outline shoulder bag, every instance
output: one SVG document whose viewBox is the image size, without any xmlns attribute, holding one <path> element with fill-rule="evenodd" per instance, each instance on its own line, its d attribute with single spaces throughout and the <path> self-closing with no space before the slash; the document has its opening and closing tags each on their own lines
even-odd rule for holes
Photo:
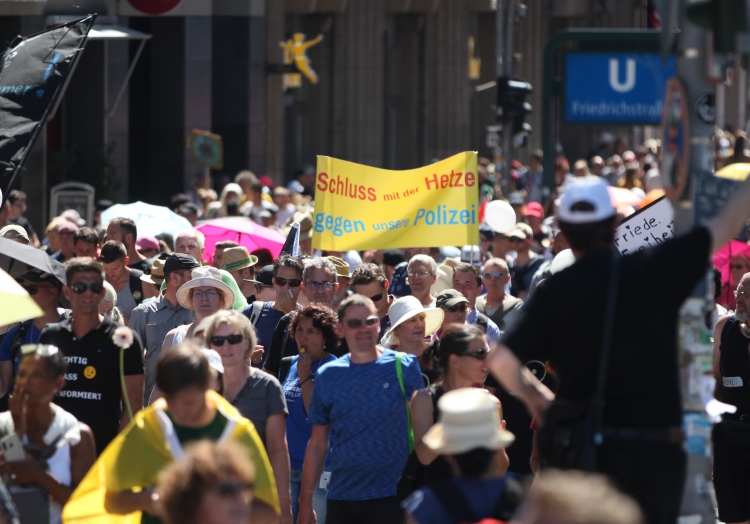
<svg viewBox="0 0 750 524">
<path fill-rule="evenodd" d="M 575 401 L 563 399 L 556 399 L 547 410 L 538 435 L 538 444 L 541 468 L 574 469 L 594 472 L 597 468 L 596 447 L 602 443 L 601 426 L 604 403 L 604 393 L 610 358 L 615 311 L 617 299 L 617 285 L 622 255 L 613 251 L 605 313 L 605 319 L 595 393 L 590 400 Z"/>
</svg>

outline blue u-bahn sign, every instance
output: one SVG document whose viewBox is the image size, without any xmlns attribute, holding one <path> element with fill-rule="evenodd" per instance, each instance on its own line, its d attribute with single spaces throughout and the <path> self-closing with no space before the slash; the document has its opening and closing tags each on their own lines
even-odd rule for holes
<svg viewBox="0 0 750 524">
<path fill-rule="evenodd" d="M 662 118 L 666 81 L 676 75 L 676 59 L 671 55 L 664 65 L 658 53 L 594 53 L 572 52 L 566 55 L 565 88 L 565 120 L 570 123 L 647 124 L 660 125 Z"/>
</svg>

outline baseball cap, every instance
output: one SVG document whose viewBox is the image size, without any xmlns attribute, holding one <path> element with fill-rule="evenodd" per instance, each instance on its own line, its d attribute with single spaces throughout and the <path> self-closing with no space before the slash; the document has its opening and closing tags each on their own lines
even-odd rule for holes
<svg viewBox="0 0 750 524">
<path fill-rule="evenodd" d="M 273 286 L 273 265 L 267 265 L 262 268 L 256 275 L 256 280 L 246 279 L 242 279 L 248 282 L 251 282 L 265 286 Z"/>
<path fill-rule="evenodd" d="M 533 237 L 533 231 L 529 225 L 521 222 L 519 222 L 511 232 L 508 236 L 511 237 L 517 237 L 523 239 L 527 239 Z"/>
<path fill-rule="evenodd" d="M 615 215 L 616 209 L 612 204 L 608 186 L 600 178 L 580 178 L 569 181 L 564 185 L 558 212 L 558 219 L 562 222 L 577 224 L 599 222 Z M 572 209 L 582 203 L 582 209 Z"/>
<path fill-rule="evenodd" d="M 525 216 L 530 216 L 534 217 L 543 218 L 544 216 L 544 212 L 543 208 L 541 204 L 537 202 L 530 202 L 526 207 Z"/>
<path fill-rule="evenodd" d="M 461 249 L 461 262 L 471 264 L 478 267 L 481 266 L 482 260 L 481 262 L 482 257 L 481 250 L 479 246 L 464 245 Z"/>
<path fill-rule="evenodd" d="M 137 249 L 142 250 L 147 250 L 151 249 L 160 250 L 160 246 L 159 242 L 155 237 L 151 236 L 143 236 L 138 239 L 136 243 Z"/>
<path fill-rule="evenodd" d="M 514 192 L 509 195 L 509 203 L 512 205 L 523 205 L 525 201 L 523 194 L 522 194 L 518 192 Z"/>
<path fill-rule="evenodd" d="M 31 283 L 48 283 L 54 285 L 58 290 L 62 290 L 62 283 L 52 274 L 37 269 L 33 269 L 17 277 L 17 280 L 24 280 Z"/>
<path fill-rule="evenodd" d="M 442 292 L 436 297 L 436 306 L 439 308 L 448 308 L 463 302 L 469 303 L 468 299 L 461 293 L 454 289 L 447 289 Z"/>
<path fill-rule="evenodd" d="M 191 255 L 180 253 L 172 253 L 166 260 L 163 270 L 165 275 L 172 272 L 182 270 L 191 270 L 201 266 Z"/>
<path fill-rule="evenodd" d="M 11 239 L 23 239 L 27 243 L 29 242 L 29 238 L 27 233 L 25 229 L 21 226 L 17 225 L 8 225 L 0 229 L 0 237 Z"/>
<path fill-rule="evenodd" d="M 74 223 L 67 220 L 59 226 L 58 231 L 60 233 L 74 233 L 79 230 L 79 227 Z"/>
<path fill-rule="evenodd" d="M 485 241 L 490 241 L 494 240 L 495 233 L 488 225 L 482 224 L 479 228 L 480 237 L 484 237 L 480 240 Z"/>
</svg>

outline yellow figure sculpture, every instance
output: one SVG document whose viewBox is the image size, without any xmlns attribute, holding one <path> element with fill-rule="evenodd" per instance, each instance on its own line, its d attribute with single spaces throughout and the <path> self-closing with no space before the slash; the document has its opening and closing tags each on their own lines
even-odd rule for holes
<svg viewBox="0 0 750 524">
<path fill-rule="evenodd" d="M 284 64 L 290 64 L 294 63 L 297 69 L 310 80 L 311 83 L 317 84 L 318 80 L 317 74 L 312 68 L 310 64 L 310 60 L 307 54 L 307 49 L 321 42 L 324 38 L 322 34 L 309 41 L 305 41 L 306 36 L 302 33 L 294 33 L 293 38 L 279 44 L 284 53 Z M 299 75 L 294 74 L 290 74 L 284 83 L 289 87 L 300 87 Z M 298 76 L 293 80 L 291 76 Z"/>
<path fill-rule="evenodd" d="M 474 57 L 475 45 L 475 41 L 473 36 L 468 36 L 469 62 L 469 80 L 477 80 L 480 78 L 481 64 L 481 58 Z"/>
</svg>

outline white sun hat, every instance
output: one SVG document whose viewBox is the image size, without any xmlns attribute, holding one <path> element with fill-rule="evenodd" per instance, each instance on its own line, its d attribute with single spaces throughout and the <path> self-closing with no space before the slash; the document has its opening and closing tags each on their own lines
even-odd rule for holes
<svg viewBox="0 0 750 524">
<path fill-rule="evenodd" d="M 438 402 L 438 408 L 440 412 L 440 421 L 431 427 L 423 437 L 423 441 L 427 447 L 442 454 L 460 454 L 479 448 L 494 450 L 508 447 L 516 438 L 511 432 L 501 428 L 500 407 L 499 401 L 486 390 L 475 388 L 461 388 L 445 393 Z"/>
<path fill-rule="evenodd" d="M 227 309 L 233 306 L 235 298 L 234 293 L 230 287 L 221 280 L 221 272 L 216 268 L 209 266 L 200 266 L 191 271 L 191 280 L 180 287 L 177 292 L 177 298 L 179 303 L 184 307 L 190 309 L 194 309 L 191 297 L 190 290 L 199 287 L 215 287 L 223 297 L 223 304 L 222 309 Z"/>
<path fill-rule="evenodd" d="M 431 336 L 434 332 L 438 330 L 442 323 L 444 318 L 444 311 L 439 308 L 425 308 L 417 298 L 409 294 L 394 301 L 389 308 L 388 313 L 391 322 L 391 326 L 383 337 L 381 344 L 385 347 L 390 347 L 397 342 L 397 336 L 394 332 L 397 327 L 414 316 L 426 312 L 425 337 Z"/>
</svg>

